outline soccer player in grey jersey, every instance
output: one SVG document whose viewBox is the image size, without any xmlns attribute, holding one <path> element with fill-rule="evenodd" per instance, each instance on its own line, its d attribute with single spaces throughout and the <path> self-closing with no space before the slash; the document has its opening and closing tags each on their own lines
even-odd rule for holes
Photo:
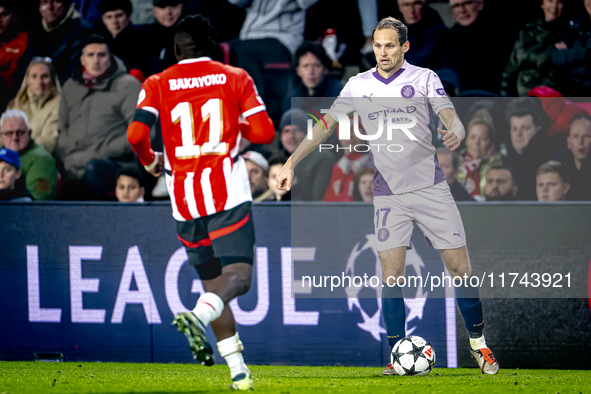
<svg viewBox="0 0 591 394">
<path fill-rule="evenodd" d="M 378 67 L 351 78 L 324 118 L 329 130 L 323 130 L 319 124 L 314 127 L 311 139 L 305 139 L 288 160 L 277 177 L 279 189 L 289 190 L 292 184 L 293 168 L 306 156 L 324 142 L 336 127 L 339 114 L 356 112 L 363 123 L 369 138 L 376 129 L 370 152 L 374 166 L 374 189 L 375 229 L 383 276 L 382 306 L 388 341 L 391 346 L 405 336 L 406 314 L 401 288 L 396 285 L 398 278 L 404 276 L 406 250 L 411 247 L 410 241 L 415 221 L 432 245 L 440 251 L 446 266 L 452 277 L 471 277 L 471 267 L 467 252 L 464 227 L 457 207 L 437 161 L 436 151 L 431 142 L 431 133 L 427 126 L 429 121 L 428 106 L 432 108 L 447 130 L 438 129 L 446 146 L 453 150 L 457 149 L 466 133 L 436 74 L 430 70 L 413 66 L 404 61 L 404 55 L 409 49 L 406 26 L 396 19 L 389 17 L 381 20 L 373 30 L 373 47 Z M 470 349 L 483 374 L 497 374 L 499 365 L 486 343 L 483 335 L 484 321 L 478 290 L 470 287 L 458 287 L 456 291 L 458 304 L 470 336 Z M 393 142 L 402 147 L 394 152 L 384 148 Z M 382 374 L 389 375 L 396 374 L 391 363 Z M 383 132 L 385 122 L 389 132 Z M 392 133 L 392 126 L 400 130 Z"/>
</svg>

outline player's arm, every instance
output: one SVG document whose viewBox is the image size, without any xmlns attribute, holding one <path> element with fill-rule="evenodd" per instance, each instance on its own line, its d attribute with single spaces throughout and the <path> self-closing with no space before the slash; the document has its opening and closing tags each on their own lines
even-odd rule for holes
<svg viewBox="0 0 591 394">
<path fill-rule="evenodd" d="M 311 139 L 305 138 L 293 154 L 288 159 L 286 163 L 281 170 L 277 177 L 278 188 L 282 190 L 290 190 L 293 176 L 293 170 L 297 164 L 313 151 L 333 133 L 335 128 L 338 123 L 331 115 L 327 114 L 324 117 L 329 130 L 324 130 L 318 123 L 314 126 Z"/>
<path fill-rule="evenodd" d="M 275 135 L 274 125 L 272 121 L 269 117 L 266 111 L 262 111 L 249 116 L 248 116 L 246 122 L 242 121 L 240 123 L 240 129 L 242 136 L 251 142 L 257 144 L 269 144 L 273 142 Z"/>
<path fill-rule="evenodd" d="M 461 142 L 465 136 L 465 132 L 464 127 L 454 108 L 445 108 L 439 112 L 438 117 L 446 128 L 448 131 L 438 128 L 439 133 L 443 136 L 444 145 L 448 147 L 453 151 L 459 147 Z"/>
<path fill-rule="evenodd" d="M 150 130 L 156 121 L 156 115 L 148 110 L 139 108 L 136 111 L 134 118 L 127 131 L 127 136 L 132 149 L 138 156 L 141 162 L 149 173 L 156 177 L 160 175 L 163 169 L 164 160 L 161 152 L 155 152 L 151 149 Z"/>
</svg>

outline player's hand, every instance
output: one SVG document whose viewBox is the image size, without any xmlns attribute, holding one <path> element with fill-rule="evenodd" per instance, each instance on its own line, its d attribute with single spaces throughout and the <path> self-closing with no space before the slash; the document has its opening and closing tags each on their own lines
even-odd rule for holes
<svg viewBox="0 0 591 394">
<path fill-rule="evenodd" d="M 293 177 L 293 170 L 291 166 L 291 158 L 289 158 L 286 163 L 282 168 L 277 176 L 277 188 L 280 190 L 284 190 L 288 191 L 291 189 Z"/>
<path fill-rule="evenodd" d="M 452 151 L 458 148 L 460 144 L 460 142 L 458 138 L 454 133 L 438 128 L 438 132 L 443 136 L 442 140 L 444 141 L 444 145 L 446 146 Z"/>
<path fill-rule="evenodd" d="M 154 176 L 155 177 L 159 177 L 161 174 L 164 168 L 164 158 L 162 152 L 155 152 L 156 157 L 155 160 L 157 160 L 156 165 L 152 168 L 150 169 L 146 168 L 147 172 Z"/>
</svg>

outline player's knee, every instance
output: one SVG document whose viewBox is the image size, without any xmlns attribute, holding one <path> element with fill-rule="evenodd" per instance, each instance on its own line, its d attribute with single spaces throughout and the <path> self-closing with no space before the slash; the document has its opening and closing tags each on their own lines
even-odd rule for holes
<svg viewBox="0 0 591 394">
<path fill-rule="evenodd" d="M 470 277 L 471 275 L 471 268 L 470 264 L 466 264 L 457 267 L 449 268 L 448 266 L 448 270 L 449 270 L 452 277 L 461 277 L 463 278 L 465 276 Z"/>
<path fill-rule="evenodd" d="M 237 296 L 247 293 L 250 288 L 251 284 L 251 274 L 242 273 L 241 274 L 237 274 L 234 278 L 233 283 Z"/>
</svg>

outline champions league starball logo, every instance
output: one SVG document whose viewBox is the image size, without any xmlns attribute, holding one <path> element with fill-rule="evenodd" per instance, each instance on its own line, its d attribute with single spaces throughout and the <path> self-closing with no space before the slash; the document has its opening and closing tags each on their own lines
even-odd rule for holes
<svg viewBox="0 0 591 394">
<path fill-rule="evenodd" d="M 381 335 L 386 333 L 385 328 L 381 325 L 382 311 L 382 302 L 381 297 L 382 293 L 381 280 L 379 286 L 375 288 L 369 287 L 376 292 L 377 311 L 371 315 L 366 312 L 361 305 L 359 295 L 364 288 L 363 283 L 357 286 L 352 279 L 351 286 L 345 288 L 347 299 L 348 308 L 352 313 L 354 306 L 360 312 L 363 322 L 357 324 L 359 328 L 371 334 L 376 341 L 381 341 Z M 349 256 L 344 274 L 354 278 L 356 277 L 355 267 L 358 257 L 367 250 L 371 250 L 375 258 L 375 274 L 378 278 L 382 278 L 381 262 L 379 257 L 379 253 L 375 246 L 377 241 L 375 234 L 367 234 L 365 243 L 360 247 L 360 242 L 356 243 Z M 416 319 L 422 320 L 424 308 L 428 295 L 428 291 L 424 291 L 422 287 L 418 287 L 414 296 L 416 298 L 405 298 L 404 302 L 407 309 L 406 326 L 406 336 L 410 335 L 417 329 L 417 324 Z M 407 250 L 406 257 L 406 267 L 411 266 L 414 270 L 416 275 L 421 275 L 421 268 L 425 267 L 422 259 L 414 249 Z"/>
</svg>

